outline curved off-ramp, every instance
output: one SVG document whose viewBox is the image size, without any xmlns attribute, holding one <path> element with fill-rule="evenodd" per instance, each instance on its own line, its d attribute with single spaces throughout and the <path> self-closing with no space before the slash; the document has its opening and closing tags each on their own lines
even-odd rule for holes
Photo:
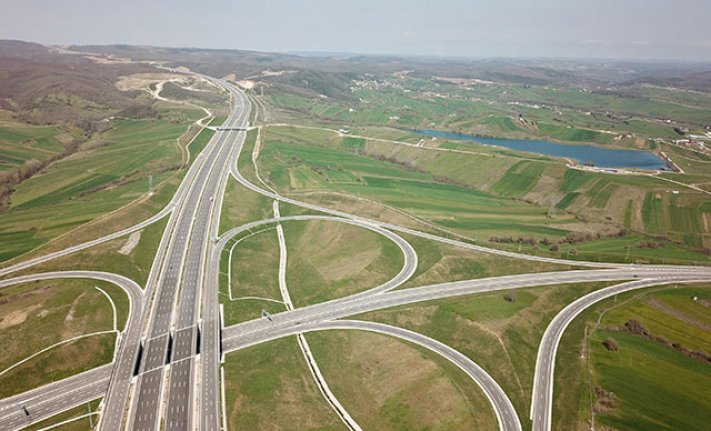
<svg viewBox="0 0 711 431">
<path fill-rule="evenodd" d="M 408 242 L 398 235 L 383 228 L 375 224 L 358 220 L 332 216 L 310 215 L 298 215 L 294 216 L 278 217 L 256 221 L 231 229 L 224 233 L 216 245 L 216 250 L 222 251 L 229 241 L 236 236 L 243 232 L 249 231 L 254 228 L 269 224 L 290 221 L 329 221 L 347 224 L 367 229 L 386 237 L 395 243 L 399 248 L 403 254 L 404 259 L 403 266 L 397 275 L 383 284 L 365 291 L 354 294 L 349 297 L 351 299 L 363 297 L 378 293 L 382 293 L 394 289 L 402 284 L 406 281 L 413 275 L 417 268 L 418 259 L 415 250 Z M 219 251 L 213 258 L 211 265 L 219 267 Z"/>
<path fill-rule="evenodd" d="M 513 405 L 502 389 L 490 375 L 476 363 L 461 353 L 445 344 L 419 333 L 386 324 L 374 322 L 351 320 L 340 320 L 319 322 L 304 325 L 290 333 L 282 334 L 285 336 L 299 333 L 326 330 L 361 330 L 379 333 L 387 335 L 419 345 L 430 350 L 446 359 L 463 371 L 480 387 L 491 404 L 496 415 L 500 431 L 521 431 L 522 427 Z"/>
<path fill-rule="evenodd" d="M 640 280 L 620 284 L 595 291 L 580 298 L 566 306 L 551 322 L 543 335 L 538 351 L 535 369 L 530 416 L 532 423 L 532 431 L 550 431 L 552 424 L 552 413 L 555 359 L 560 341 L 565 330 L 576 317 L 591 306 L 603 300 L 624 292 L 660 285 L 675 283 L 689 283 L 707 281 L 711 280 L 711 275 L 701 277 L 693 276 L 681 277 L 674 279 L 667 278 Z"/>
<path fill-rule="evenodd" d="M 134 364 L 139 344 L 141 315 L 144 308 L 143 292 L 137 283 L 121 275 L 97 271 L 60 271 L 26 275 L 0 281 L 0 288 L 18 284 L 42 280 L 67 279 L 91 279 L 109 282 L 118 286 L 126 292 L 129 299 L 129 312 L 124 329 L 121 333 L 121 337 L 115 362 L 64 380 L 37 389 L 10 399 L 9 404 L 4 409 L 0 403 L 0 430 L 18 429 L 26 425 L 25 418 L 19 408 L 13 409 L 12 400 L 16 398 L 18 402 L 31 403 L 33 422 L 62 412 L 57 406 L 61 399 L 67 406 L 104 396 L 109 386 L 114 386 L 114 392 L 125 396 L 128 392 Z"/>
</svg>

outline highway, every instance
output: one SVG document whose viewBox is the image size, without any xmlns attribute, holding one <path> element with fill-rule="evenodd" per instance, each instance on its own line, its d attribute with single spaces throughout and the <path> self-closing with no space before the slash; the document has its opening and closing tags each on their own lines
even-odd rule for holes
<svg viewBox="0 0 711 431">
<path fill-rule="evenodd" d="M 29 425 L 53 416 L 64 411 L 96 399 L 103 397 L 107 390 L 112 369 L 112 364 L 108 364 L 73 376 L 0 401 L 0 431 L 13 431 L 21 429 Z M 30 419 L 21 411 L 21 406 L 25 406 L 30 414 Z"/>
<path fill-rule="evenodd" d="M 219 365 L 221 357 L 221 324 L 217 294 L 213 297 L 211 293 L 210 281 L 213 273 L 219 272 L 219 263 L 217 269 L 208 264 L 204 272 L 205 290 L 202 296 L 202 309 L 201 324 L 202 332 L 200 348 L 201 354 L 199 410 L 200 414 L 200 422 L 199 426 L 201 430 L 220 430 L 221 424 L 219 394 Z M 234 142 L 221 174 L 220 189 L 215 195 L 216 204 L 213 210 L 213 219 L 218 223 L 213 223 L 210 228 L 211 236 L 217 236 L 219 225 L 219 219 L 226 181 L 229 177 L 229 165 L 236 163 L 236 159 L 246 136 L 246 132 L 240 131 L 234 134 Z M 240 91 L 230 84 L 221 81 L 220 85 L 232 92 L 234 98 L 239 98 L 243 117 L 236 123 L 238 128 L 245 128 L 251 108 L 248 98 Z M 215 254 L 219 255 L 220 250 L 213 243 L 207 250 L 210 263 Z"/>
<path fill-rule="evenodd" d="M 164 421 L 167 430 L 192 429 L 192 416 L 194 397 L 194 365 L 198 336 L 197 318 L 203 273 L 202 266 L 212 224 L 220 221 L 214 219 L 215 197 L 222 179 L 226 174 L 235 135 L 242 132 L 229 131 L 218 133 L 213 137 L 214 143 L 208 146 L 208 153 L 178 210 L 180 215 L 171 236 L 166 259 L 163 263 L 150 323 L 134 399 L 131 430 L 157 430 L 160 424 L 165 365 L 170 362 L 170 375 Z M 242 93 L 236 93 L 231 114 L 225 123 L 225 127 L 243 127 L 248 117 L 249 112 Z"/>
<path fill-rule="evenodd" d="M 609 270 L 583 270 L 514 275 L 445 283 L 393 291 L 353 299 L 349 297 L 329 301 L 271 315 L 273 320 L 257 319 L 223 328 L 223 349 L 227 352 L 256 344 L 279 337 L 284 330 L 289 331 L 293 327 L 315 322 L 337 319 L 365 312 L 425 301 L 496 291 L 569 283 L 604 281 L 623 281 L 638 278 L 647 278 L 670 282 L 689 279 L 709 279 L 711 274 L 708 269 L 700 268 L 694 271 L 685 270 L 627 269 Z"/>
</svg>

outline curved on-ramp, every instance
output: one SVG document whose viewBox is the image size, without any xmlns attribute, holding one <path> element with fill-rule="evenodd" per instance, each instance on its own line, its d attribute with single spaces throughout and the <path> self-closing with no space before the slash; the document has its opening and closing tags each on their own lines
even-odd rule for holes
<svg viewBox="0 0 711 431">
<path fill-rule="evenodd" d="M 130 325 L 128 324 L 139 317 L 143 307 L 143 292 L 139 285 L 134 281 L 121 275 L 99 271 L 81 271 L 56 271 L 32 274 L 25 275 L 8 279 L 0 280 L 0 288 L 7 287 L 13 285 L 35 281 L 57 279 L 91 279 L 109 282 L 119 287 L 126 292 L 129 299 L 129 315 L 127 321 L 126 328 Z"/>
<path fill-rule="evenodd" d="M 392 241 L 399 247 L 402 252 L 404 257 L 403 266 L 396 276 L 384 283 L 374 288 L 349 296 L 350 299 L 358 298 L 378 293 L 386 292 L 399 286 L 409 279 L 413 275 L 417 268 L 418 259 L 415 250 L 408 242 L 398 235 L 372 223 L 346 218 L 330 216 L 312 215 L 299 215 L 295 216 L 290 216 L 266 219 L 253 222 L 231 229 L 224 233 L 216 245 L 216 250 L 221 251 L 214 255 L 214 261 L 210 264 L 219 266 L 219 259 L 220 253 L 231 239 L 243 232 L 248 231 L 253 228 L 268 224 L 289 221 L 311 221 L 316 220 L 329 221 L 348 224 L 370 230 L 386 237 Z"/>
<path fill-rule="evenodd" d="M 0 430 L 21 428 L 26 425 L 24 416 L 19 408 L 13 409 L 12 403 L 29 403 L 28 410 L 32 409 L 33 422 L 52 416 L 79 403 L 91 400 L 105 395 L 107 388 L 111 385 L 116 386 L 117 393 L 124 395 L 128 392 L 134 362 L 137 352 L 140 333 L 140 319 L 144 306 L 143 292 L 137 283 L 121 275 L 97 271 L 59 271 L 26 275 L 0 281 L 0 288 L 34 281 L 60 279 L 91 279 L 109 282 L 123 289 L 129 298 L 129 312 L 124 329 L 121 333 L 121 337 L 115 362 L 58 382 L 13 397 L 0 403 Z"/>
<path fill-rule="evenodd" d="M 511 402 L 502 389 L 491 376 L 476 363 L 458 351 L 438 341 L 421 334 L 401 328 L 381 323 L 364 321 L 346 320 L 328 321 L 314 323 L 294 329 L 293 333 L 283 335 L 294 335 L 299 333 L 338 329 L 370 331 L 387 335 L 416 344 L 430 350 L 446 359 L 463 371 L 480 387 L 490 402 L 498 420 L 500 431 L 521 431 L 521 424 L 513 406 Z"/>
<path fill-rule="evenodd" d="M 691 283 L 711 280 L 711 274 L 704 277 L 690 275 L 673 278 L 664 278 L 640 280 L 624 283 L 601 289 L 581 297 L 567 306 L 551 321 L 542 338 L 538 351 L 535 369 L 530 416 L 533 431 L 550 431 L 552 424 L 552 412 L 555 359 L 560 341 L 565 330 L 577 316 L 591 306 L 603 300 L 624 292 L 660 285 L 675 283 Z"/>
</svg>

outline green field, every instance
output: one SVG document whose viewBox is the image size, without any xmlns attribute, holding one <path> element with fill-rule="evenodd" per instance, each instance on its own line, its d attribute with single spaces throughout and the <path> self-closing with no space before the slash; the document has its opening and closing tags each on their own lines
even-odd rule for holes
<svg viewBox="0 0 711 431">
<path fill-rule="evenodd" d="M 707 284 L 698 287 L 658 288 L 624 294 L 602 302 L 578 317 L 569 328 L 562 339 L 557 360 L 554 417 L 554 428 L 569 429 L 591 423 L 591 401 L 595 407 L 595 424 L 622 430 L 706 430 L 711 400 L 707 395 L 711 374 L 708 364 L 676 351 L 670 346 L 619 330 L 628 320 L 637 320 L 654 335 L 696 351 L 711 351 L 711 339 L 707 328 L 711 325 L 707 308 L 692 297 L 708 300 L 711 296 Z M 618 347 L 612 352 L 603 346 L 601 342 L 612 339 Z"/>
<path fill-rule="evenodd" d="M 9 122 L 0 122 L 0 173 L 6 172 L 22 166 L 26 161 L 33 160 L 44 161 L 63 152 L 68 144 L 78 141 L 81 135 L 78 131 L 66 126 L 35 126 L 21 123 Z"/>
<path fill-rule="evenodd" d="M 313 354 L 331 390 L 353 418 L 363 429 L 384 430 L 442 430 L 465 429 L 496 429 L 496 419 L 488 402 L 478 387 L 460 370 L 441 357 L 429 351 L 384 335 L 358 331 L 324 331 L 307 334 Z"/>
<path fill-rule="evenodd" d="M 581 284 L 561 285 L 479 294 L 407 305 L 364 314 L 361 318 L 399 326 L 424 334 L 444 343 L 466 355 L 487 371 L 499 384 L 511 400 L 525 429 L 531 425 L 528 416 L 535 363 L 539 342 L 546 328 L 555 315 L 570 302 L 591 291 L 604 287 L 602 282 Z"/>
<path fill-rule="evenodd" d="M 701 102 L 689 105 L 682 102 L 682 94 L 698 99 L 696 93 L 645 86 L 628 89 L 628 95 L 602 92 L 497 83 L 464 87 L 442 81 L 434 83 L 410 76 L 406 80 L 382 79 L 389 84 L 377 90 L 355 90 L 352 95 L 361 102 L 338 99 L 309 98 L 302 92 L 282 92 L 264 97 L 277 119 L 297 124 L 338 129 L 347 124 L 354 133 L 417 144 L 421 137 L 412 135 L 412 128 L 428 128 L 488 136 L 550 140 L 571 143 L 588 142 L 615 147 L 666 151 L 687 174 L 663 174 L 659 177 L 683 183 L 711 184 L 710 157 L 654 140 L 679 138 L 672 126 L 659 123 L 658 117 L 699 124 L 709 115 L 709 106 Z M 390 143 L 370 141 L 357 137 L 338 138 L 335 134 L 291 128 L 270 128 L 266 140 L 268 147 L 274 141 L 337 148 L 380 160 L 393 161 L 408 169 L 431 175 L 439 180 L 464 186 L 499 197 L 520 199 L 542 208 L 557 207 L 557 219 L 571 214 L 584 223 L 572 224 L 560 230 L 583 232 L 625 228 L 644 234 L 664 233 L 670 242 L 698 252 L 711 246 L 711 228 L 697 208 L 709 197 L 678 185 L 645 176 L 615 175 L 565 169 L 562 163 L 545 160 L 535 163 L 536 156 L 499 151 L 469 143 L 429 142 L 424 146 L 442 150 L 455 149 L 459 153 L 450 153 L 424 148 L 403 147 Z M 286 175 L 264 160 L 266 170 L 276 172 L 271 180 L 291 191 L 329 188 L 363 195 L 362 188 L 350 186 L 369 184 L 365 174 L 349 171 L 350 167 L 296 166 L 302 162 L 300 155 L 288 153 L 280 161 L 290 164 L 290 174 Z M 525 229 L 507 220 L 512 229 L 501 233 L 502 226 L 490 226 L 489 233 L 542 236 L 541 230 Z M 656 208 L 645 202 L 645 195 L 671 193 L 670 187 L 685 195 L 675 202 L 665 198 Z M 473 228 L 482 231 L 487 225 Z M 559 219 L 545 224 L 558 224 Z M 367 195 L 381 201 L 379 196 Z M 427 91 L 439 94 L 434 97 Z"/>
<path fill-rule="evenodd" d="M 375 90 L 365 89 L 355 91 L 352 95 L 362 102 L 356 103 L 336 98 L 326 99 L 306 96 L 298 92 L 285 92 L 284 87 L 264 98 L 280 121 L 296 118 L 340 124 L 347 123 L 360 126 L 394 126 L 404 128 L 418 128 L 427 127 L 476 134 L 517 138 L 546 138 L 570 143 L 585 142 L 638 148 L 640 142 L 658 137 L 670 139 L 676 137 L 672 127 L 662 125 L 655 119 L 666 118 L 703 125 L 711 112 L 711 107 L 703 103 L 692 105 L 685 102 L 686 98 L 696 94 L 682 91 L 655 91 L 654 98 L 648 98 L 649 88 L 641 87 L 634 89 L 639 95 L 627 95 L 585 91 L 574 88 L 557 88 L 501 83 L 463 87 L 442 82 L 433 85 L 430 81 L 411 77 L 403 81 L 380 78 L 395 85 Z M 433 97 L 426 91 L 436 91 L 440 97 Z M 611 111 L 624 119 L 608 115 Z M 525 122 L 518 121 L 519 115 Z"/>
<path fill-rule="evenodd" d="M 294 337 L 273 341 L 229 354 L 225 358 L 224 370 L 227 425 L 229 429 L 278 430 L 343 430 L 344 426 L 320 393 L 310 373 Z"/>
<path fill-rule="evenodd" d="M 96 245 L 82 251 L 71 254 L 61 258 L 48 261 L 16 273 L 12 276 L 29 273 L 48 271 L 77 270 L 85 270 L 106 271 L 122 275 L 136 282 L 144 289 L 158 248 L 158 247 L 168 221 L 169 215 L 138 232 L 139 238 L 137 243 L 131 251 L 126 253 L 118 252 L 131 240 L 129 235 Z"/>
<path fill-rule="evenodd" d="M 541 163 L 521 161 L 512 166 L 500 180 L 492 187 L 492 191 L 501 196 L 510 197 L 520 197 L 524 195 L 534 188 L 545 168 Z"/>
<path fill-rule="evenodd" d="M 120 137 L 112 144 L 91 149 L 59 162 L 45 174 L 38 175 L 22 184 L 15 196 L 26 186 L 28 192 L 41 194 L 20 205 L 0 214 L 0 220 L 8 222 L 4 229 L 0 227 L 0 257 L 6 259 L 31 250 L 30 254 L 45 253 L 61 249 L 108 234 L 132 225 L 149 217 L 164 207 L 170 200 L 186 170 L 181 161 L 181 150 L 174 140 L 186 130 L 187 124 L 142 120 L 120 120 L 128 126 L 119 126 L 111 132 Z M 103 179 L 114 178 L 127 169 L 134 167 L 136 163 L 147 164 L 140 169 L 150 169 L 144 173 L 140 170 L 134 170 L 108 183 L 101 183 L 102 179 L 95 178 L 87 183 L 81 179 L 98 169 L 107 173 Z M 193 157 L 204 148 L 214 132 L 204 129 L 192 142 L 189 149 Z M 60 187 L 60 191 L 70 194 L 62 198 L 55 196 L 57 185 L 48 183 L 62 175 L 66 176 L 63 182 L 79 181 L 74 186 Z M 154 194 L 148 196 L 148 174 L 153 174 Z M 145 279 L 145 269 L 141 269 L 139 279 Z M 114 166 L 112 158 L 117 162 L 124 162 L 127 164 Z M 138 266 L 143 265 L 145 259 L 141 256 Z M 135 146 L 137 152 L 125 151 Z M 136 270 L 123 268 L 121 272 L 132 271 Z"/>
<path fill-rule="evenodd" d="M 292 300 L 297 307 L 343 297 L 378 286 L 394 277 L 400 271 L 404 260 L 402 252 L 391 240 L 381 235 L 363 228 L 331 221 L 288 221 L 283 223 L 284 233 L 288 252 L 287 267 L 287 284 Z"/>
<path fill-rule="evenodd" d="M 113 130 L 104 137 L 110 144 L 85 150 L 54 164 L 45 172 L 35 176 L 19 185 L 12 196 L 10 209 L 0 214 L 0 260 L 5 260 L 31 250 L 72 229 L 84 224 L 140 198 L 148 191 L 147 176 L 152 173 L 154 183 L 159 194 L 165 186 L 160 183 L 171 177 L 175 168 L 180 165 L 181 151 L 175 141 L 187 128 L 187 123 L 172 124 L 166 121 L 130 120 L 118 120 Z"/>
<path fill-rule="evenodd" d="M 492 233 L 523 233 L 536 236 L 562 236 L 566 234 L 565 223 L 571 220 L 562 217 L 551 222 L 546 216 L 546 210 L 523 202 L 499 197 L 460 185 L 436 181 L 433 175 L 417 170 L 408 169 L 400 164 L 359 155 L 351 152 L 310 144 L 302 144 L 298 137 L 288 144 L 281 141 L 275 135 L 274 140 L 267 140 L 262 147 L 260 159 L 260 170 L 268 172 L 271 185 L 284 193 L 311 191 L 337 191 L 370 198 L 402 210 L 443 227 L 471 235 L 478 231 L 485 235 Z"/>
<path fill-rule="evenodd" d="M 556 163 L 528 161 L 504 157 L 493 158 L 479 154 L 464 155 L 369 141 L 365 141 L 365 149 L 352 149 L 351 141 L 321 130 L 270 127 L 265 134 L 259 160 L 260 170 L 272 187 L 301 199 L 322 203 L 328 193 L 346 193 L 357 198 L 364 197 L 405 211 L 411 215 L 467 236 L 517 236 L 555 241 L 571 233 L 612 235 L 624 228 L 652 235 L 664 232 L 664 238 L 654 238 L 664 246 L 653 252 L 630 253 L 639 259 L 662 257 L 673 261 L 708 261 L 708 257 L 699 252 L 711 241 L 708 221 L 704 221 L 703 205 L 709 200 L 703 194 L 686 189 L 674 193 L 660 180 L 643 176 L 621 176 L 568 169 Z M 592 258 L 619 260 L 627 258 L 627 252 L 623 250 L 613 255 L 606 252 Z M 628 243 L 633 243 L 645 235 L 631 234 Z M 650 196 L 657 196 L 660 203 L 650 206 Z M 679 254 L 665 254 L 661 251 L 680 250 Z M 346 211 L 355 212 L 362 208 L 350 207 Z M 550 207 L 556 209 L 551 217 Z M 584 244 L 576 249 L 588 248 Z"/>
<path fill-rule="evenodd" d="M 0 360 L 0 370 L 5 370 L 12 365 L 58 342 L 92 332 L 112 330 L 112 308 L 106 297 L 93 286 L 99 286 L 112 296 L 116 305 L 118 330 L 122 330 L 128 315 L 128 297 L 120 288 L 105 282 L 78 280 L 59 280 L 34 282 L 0 289 L 0 329 L 0 341 L 4 347 Z M 53 348 L 4 373 L 0 378 L 0 396 L 6 397 L 77 373 L 111 361 L 114 349 L 115 333 L 88 337 Z"/>
</svg>

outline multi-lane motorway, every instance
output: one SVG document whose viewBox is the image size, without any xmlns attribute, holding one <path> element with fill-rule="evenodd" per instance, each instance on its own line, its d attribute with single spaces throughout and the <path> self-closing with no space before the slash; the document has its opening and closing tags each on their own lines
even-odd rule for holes
<svg viewBox="0 0 711 431">
<path fill-rule="evenodd" d="M 227 169 L 236 136 L 245 132 L 231 130 L 218 133 L 208 149 L 208 153 L 190 188 L 178 208 L 180 214 L 175 227 L 170 233 L 171 237 L 166 258 L 162 264 L 158 284 L 157 297 L 154 301 L 136 391 L 130 428 L 137 431 L 158 429 L 160 424 L 166 364 L 170 366 L 170 373 L 168 377 L 167 404 L 162 415 L 166 430 L 187 430 L 193 428 L 193 416 L 195 376 L 195 358 L 198 348 L 198 327 L 197 322 L 205 256 L 210 233 L 215 231 L 214 227 L 219 221 L 219 208 L 215 199 Z M 224 127 L 229 128 L 244 128 L 249 114 L 247 98 L 241 93 L 233 90 L 234 108 Z"/>
<path fill-rule="evenodd" d="M 534 430 L 550 430 L 553 368 L 557 346 L 564 329 L 573 318 L 588 306 L 608 296 L 627 290 L 666 283 L 711 280 L 711 270 L 705 267 L 639 266 L 553 259 L 496 250 L 349 214 L 283 197 L 249 182 L 238 170 L 236 161 L 243 145 L 250 108 L 249 98 L 228 82 L 213 80 L 232 94 L 233 104 L 231 115 L 193 164 L 170 204 L 150 220 L 111 235 L 55 253 L 15 264 L 0 271 L 2 276 L 134 231 L 171 213 L 144 292 L 131 280 L 111 274 L 81 271 L 37 274 L 0 281 L 0 287 L 32 280 L 56 278 L 92 278 L 105 280 L 121 286 L 131 298 L 131 310 L 113 363 L 0 402 L 0 430 L 18 430 L 30 422 L 17 405 L 28 406 L 34 422 L 98 397 L 104 396 L 99 426 L 103 430 L 221 430 L 219 378 L 220 358 L 222 354 L 281 337 L 317 330 L 342 329 L 375 331 L 416 343 L 441 355 L 466 372 L 482 389 L 490 401 L 502 430 L 521 430 L 520 419 L 507 396 L 489 374 L 470 359 L 450 347 L 422 335 L 391 326 L 367 322 L 337 320 L 364 312 L 417 302 L 498 290 L 547 285 L 595 281 L 632 281 L 595 292 L 573 303 L 554 319 L 543 338 L 538 355 L 531 413 Z M 252 228 L 289 220 L 327 220 L 352 224 L 381 234 L 393 241 L 403 253 L 403 266 L 395 277 L 382 285 L 348 297 L 274 314 L 270 319 L 258 319 L 225 328 L 221 327 L 218 298 L 220 258 L 223 249 L 235 236 Z M 413 275 L 417 267 L 417 255 L 410 244 L 394 232 L 401 232 L 484 252 L 510 257 L 584 266 L 590 269 L 507 276 L 447 283 L 394 291 Z M 306 215 L 265 219 L 234 228 L 217 238 L 220 210 L 228 173 L 246 187 L 267 197 L 325 213 L 330 216 Z"/>
</svg>

